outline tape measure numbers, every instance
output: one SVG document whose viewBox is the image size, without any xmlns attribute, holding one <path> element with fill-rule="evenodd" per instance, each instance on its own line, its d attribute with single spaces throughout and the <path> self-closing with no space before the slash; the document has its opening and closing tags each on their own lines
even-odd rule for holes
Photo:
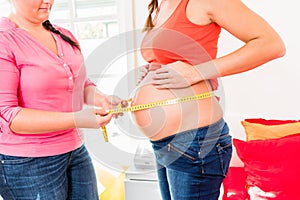
<svg viewBox="0 0 300 200">
<path fill-rule="evenodd" d="M 121 107 L 114 109 L 110 110 L 109 113 L 114 114 L 126 112 L 131 112 L 148 109 L 156 107 L 158 107 L 175 104 L 187 102 L 197 100 L 199 100 L 212 97 L 215 94 L 212 92 L 208 92 L 204 93 L 195 95 L 182 97 L 173 99 L 163 100 L 152 102 L 144 104 L 134 105 L 136 106 L 127 107 L 123 108 Z"/>
<path fill-rule="evenodd" d="M 148 109 L 156 107 L 158 107 L 175 104 L 181 103 L 198 100 L 209 98 L 214 96 L 214 93 L 212 92 L 208 92 L 204 93 L 188 96 L 172 99 L 163 100 L 152 102 L 149 103 L 136 105 L 128 107 L 123 107 L 119 106 L 118 108 L 112 109 L 108 112 L 111 114 L 115 114 L 127 112 L 131 112 Z M 102 130 L 105 141 L 108 142 L 108 138 L 107 133 L 105 125 L 103 128 L 102 126 Z"/>
</svg>

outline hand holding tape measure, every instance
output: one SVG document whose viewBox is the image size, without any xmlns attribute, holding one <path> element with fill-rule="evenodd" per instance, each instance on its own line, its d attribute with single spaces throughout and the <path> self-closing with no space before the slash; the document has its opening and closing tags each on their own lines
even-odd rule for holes
<svg viewBox="0 0 300 200">
<path fill-rule="evenodd" d="M 214 93 L 212 92 L 207 92 L 203 93 L 194 95 L 177 98 L 171 99 L 162 100 L 148 103 L 144 104 L 141 104 L 132 106 L 122 107 L 122 104 L 119 104 L 117 108 L 109 110 L 108 114 L 117 114 L 127 112 L 133 112 L 141 110 L 149 109 L 151 108 L 164 106 L 181 103 L 198 100 L 209 98 L 214 96 Z M 107 131 L 105 126 L 101 127 L 103 135 L 105 142 L 108 142 L 108 138 Z M 129 103 L 132 100 L 128 100 Z"/>
</svg>

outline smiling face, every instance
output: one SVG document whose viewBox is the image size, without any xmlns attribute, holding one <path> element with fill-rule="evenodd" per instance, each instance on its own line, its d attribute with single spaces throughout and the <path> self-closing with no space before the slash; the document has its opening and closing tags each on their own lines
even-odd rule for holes
<svg viewBox="0 0 300 200">
<path fill-rule="evenodd" d="M 32 23 L 41 23 L 49 18 L 49 16 L 54 0 L 11 0 L 13 7 L 14 8 L 13 13 L 17 18 L 21 18 L 28 21 Z"/>
</svg>

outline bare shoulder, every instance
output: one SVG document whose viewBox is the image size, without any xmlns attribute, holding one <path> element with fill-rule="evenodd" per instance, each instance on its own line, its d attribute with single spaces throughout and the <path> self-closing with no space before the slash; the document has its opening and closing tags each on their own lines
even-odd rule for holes
<svg viewBox="0 0 300 200">
<path fill-rule="evenodd" d="M 208 5 L 210 1 L 208 0 L 189 0 L 189 4 L 194 7 L 201 8 L 205 8 L 207 5 L 208 7 Z"/>
<path fill-rule="evenodd" d="M 221 4 L 232 4 L 229 2 L 233 1 L 237 1 L 240 2 L 240 0 L 189 0 L 189 5 L 197 9 L 202 9 L 207 11 L 208 12 L 212 12 L 215 8 L 224 6 Z"/>
<path fill-rule="evenodd" d="M 224 16 L 229 15 L 234 15 L 244 11 L 248 9 L 247 8 L 241 1 L 242 0 L 189 0 L 189 2 L 187 8 L 187 15 L 190 20 L 199 24 L 205 23 L 205 21 L 215 22 L 220 18 L 224 18 Z M 234 11 L 236 12 L 231 12 Z"/>
<path fill-rule="evenodd" d="M 207 11 L 208 13 L 211 17 L 213 21 L 217 21 L 221 19 L 220 18 L 224 19 L 224 17 L 228 16 L 236 17 L 241 16 L 242 13 L 246 14 L 250 12 L 253 12 L 240 0 L 203 0 L 203 1 L 206 6 Z"/>
<path fill-rule="evenodd" d="M 247 42 L 260 37 L 267 35 L 271 38 L 278 38 L 277 34 L 269 24 L 258 14 L 254 11 L 249 8 L 240 0 L 203 0 L 207 6 L 209 15 L 212 21 L 216 23 L 224 29 L 242 41 Z"/>
<path fill-rule="evenodd" d="M 211 23 L 210 15 L 209 15 L 212 9 L 212 4 L 210 1 L 212 0 L 189 0 L 186 10 L 187 15 L 190 21 L 191 21 L 196 24 L 203 25 L 210 23 Z"/>
</svg>

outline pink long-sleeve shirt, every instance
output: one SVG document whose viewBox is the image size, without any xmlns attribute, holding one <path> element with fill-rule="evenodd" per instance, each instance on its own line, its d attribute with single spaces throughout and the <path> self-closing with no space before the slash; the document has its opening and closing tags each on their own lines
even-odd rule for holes
<svg viewBox="0 0 300 200">
<path fill-rule="evenodd" d="M 52 132 L 40 134 L 18 134 L 13 132 L 10 128 L 10 124 L 14 118 L 22 108 L 28 108 L 40 110 L 64 112 L 71 112 L 81 110 L 84 102 L 84 88 L 93 84 L 87 79 L 84 64 L 84 59 L 80 51 L 63 40 L 56 34 L 52 34 L 56 42 L 58 50 L 58 55 L 53 53 L 24 30 L 17 27 L 12 21 L 7 18 L 1 18 L 0 21 L 0 154 L 4 154 L 14 156 L 39 157 L 56 155 L 68 152 L 80 147 L 83 144 L 80 130 L 76 129 L 70 129 L 56 132 Z M 58 28 L 61 32 L 75 40 L 74 36 L 68 31 L 62 28 Z"/>
</svg>

